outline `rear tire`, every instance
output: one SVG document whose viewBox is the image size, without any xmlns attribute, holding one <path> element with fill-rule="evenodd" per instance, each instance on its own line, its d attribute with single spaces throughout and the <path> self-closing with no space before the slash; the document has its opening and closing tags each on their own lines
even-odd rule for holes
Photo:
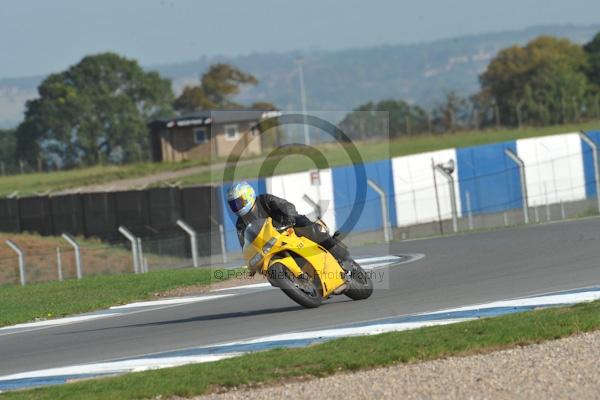
<svg viewBox="0 0 600 400">
<path fill-rule="evenodd" d="M 314 280 L 310 280 L 306 274 L 303 278 L 296 278 L 282 263 L 274 263 L 269 269 L 269 279 L 274 285 L 278 287 L 291 299 L 300 305 L 306 308 L 316 308 L 320 306 L 322 302 L 322 298 L 320 292 L 317 287 Z"/>
<path fill-rule="evenodd" d="M 368 298 L 372 295 L 373 289 L 373 284 L 371 279 L 368 273 L 357 263 L 353 260 L 353 269 L 350 273 L 352 278 L 350 282 L 348 283 L 349 287 L 344 293 L 345 295 L 354 300 L 363 300 Z"/>
</svg>

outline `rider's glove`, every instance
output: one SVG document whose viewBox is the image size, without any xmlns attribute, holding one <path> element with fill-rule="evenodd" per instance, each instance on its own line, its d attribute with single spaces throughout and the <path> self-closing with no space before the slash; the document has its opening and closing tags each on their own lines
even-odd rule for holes
<svg viewBox="0 0 600 400">
<path fill-rule="evenodd" d="M 295 225 L 296 219 L 295 221 L 295 217 L 291 216 L 288 216 L 282 221 L 282 225 L 285 226 L 291 226 Z"/>
</svg>

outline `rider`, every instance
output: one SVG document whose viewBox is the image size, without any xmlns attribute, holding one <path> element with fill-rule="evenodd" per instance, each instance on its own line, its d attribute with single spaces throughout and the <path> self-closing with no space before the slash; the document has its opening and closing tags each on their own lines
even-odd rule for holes
<svg viewBox="0 0 600 400">
<path fill-rule="evenodd" d="M 293 225 L 296 233 L 320 244 L 339 260 L 343 268 L 347 271 L 351 266 L 348 250 L 336 239 L 330 236 L 322 225 L 311 221 L 306 216 L 298 214 L 293 204 L 281 198 L 268 194 L 263 194 L 256 196 L 254 189 L 246 182 L 240 182 L 231 186 L 227 194 L 227 200 L 230 208 L 238 217 L 236 226 L 239 242 L 243 246 L 244 240 L 244 232 L 248 224 L 257 219 L 271 217 L 275 224 L 282 226 Z"/>
</svg>

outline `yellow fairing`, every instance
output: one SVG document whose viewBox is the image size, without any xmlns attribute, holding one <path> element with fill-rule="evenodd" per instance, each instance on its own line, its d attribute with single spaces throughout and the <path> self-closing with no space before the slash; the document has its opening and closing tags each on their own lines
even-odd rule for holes
<svg viewBox="0 0 600 400">
<path fill-rule="evenodd" d="M 244 247 L 244 258 L 249 261 L 257 252 L 264 255 L 260 269 L 263 274 L 267 273 L 270 266 L 277 262 L 283 264 L 296 276 L 302 275 L 303 271 L 296 261 L 289 253 L 292 252 L 304 259 L 314 270 L 322 285 L 323 297 L 327 297 L 336 289 L 345 283 L 344 272 L 335 258 L 327 251 L 319 245 L 304 237 L 298 237 L 292 229 L 280 234 L 273 226 L 271 218 L 267 218 L 260 232 L 255 239 L 252 244 Z M 276 238 L 276 242 L 267 253 L 262 253 L 262 249 L 271 238 Z M 312 275 L 312 270 L 304 271 Z"/>
<path fill-rule="evenodd" d="M 274 235 L 279 235 L 279 233 L 274 230 L 271 223 L 265 223 L 262 227 L 260 232 L 252 243 L 251 245 L 245 245 L 243 249 L 243 256 L 245 260 L 249 260 L 258 252 L 262 252 L 262 249 L 266 242 L 270 238 Z"/>
<path fill-rule="evenodd" d="M 335 258 L 327 251 L 319 245 L 304 237 L 298 237 L 294 232 L 287 238 L 292 238 L 294 242 L 289 250 L 294 252 L 306 260 L 314 269 L 322 284 L 323 290 L 323 297 L 327 297 L 338 287 L 345 283 L 344 272 Z"/>
<path fill-rule="evenodd" d="M 286 268 L 292 272 L 295 276 L 300 276 L 303 272 L 296 262 L 293 257 L 288 256 L 288 257 L 279 258 L 275 259 L 275 260 L 271 258 L 271 262 L 269 263 L 265 263 L 265 265 L 269 266 L 275 263 L 275 262 L 280 263 L 286 266 Z"/>
</svg>

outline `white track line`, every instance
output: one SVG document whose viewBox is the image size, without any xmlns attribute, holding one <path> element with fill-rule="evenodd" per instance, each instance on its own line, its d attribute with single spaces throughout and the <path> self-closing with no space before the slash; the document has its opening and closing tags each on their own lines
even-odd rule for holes
<svg viewBox="0 0 600 400">
<path fill-rule="evenodd" d="M 388 255 L 386 256 L 373 257 L 356 259 L 356 261 L 360 264 L 365 264 L 376 263 L 384 261 L 397 261 L 401 257 L 394 255 Z"/>
<path fill-rule="evenodd" d="M 565 304 L 569 304 L 569 305 L 600 300 L 600 290 L 596 291 L 590 291 L 575 293 L 558 294 L 541 296 L 499 301 L 475 305 L 461 307 L 438 311 L 437 313 L 467 311 L 480 310 L 490 308 L 518 307 L 537 306 L 553 306 Z"/>
<path fill-rule="evenodd" d="M 223 294 L 219 295 L 191 296 L 188 297 L 172 298 L 162 300 L 137 302 L 123 305 L 110 307 L 111 310 L 120 309 L 137 308 L 141 307 L 158 306 L 178 304 L 184 304 L 198 302 L 209 301 L 221 298 L 234 296 L 234 294 Z"/>
<path fill-rule="evenodd" d="M 178 306 L 183 302 L 164 302 L 172 299 L 158 301 L 163 303 L 151 305 L 147 310 L 145 304 L 135 305 L 136 303 L 129 304 L 122 306 L 115 306 L 112 310 L 122 307 L 126 309 L 131 305 L 131 311 L 125 313 L 121 312 L 112 312 L 109 310 L 102 311 L 92 314 L 46 320 L 8 326 L 0 328 L 0 336 L 15 334 L 34 331 L 44 329 L 98 319 L 123 316 L 145 312 L 153 311 Z M 214 300 L 226 297 L 234 296 L 236 294 L 223 294 L 221 295 L 211 295 L 194 297 L 194 302 L 198 302 Z M 183 303 L 188 305 L 192 301 L 188 301 Z"/>
<path fill-rule="evenodd" d="M 7 375 L 0 378 L 0 382 L 10 380 L 19 379 L 44 378 L 68 375 L 97 374 L 110 374 L 145 371 L 146 370 L 171 367 L 193 363 L 198 363 L 215 361 L 236 356 L 238 354 L 230 353 L 232 354 L 220 355 L 186 356 L 178 357 L 172 357 L 161 359 L 139 359 L 111 362 L 70 366 Z"/>
<path fill-rule="evenodd" d="M 267 288 L 271 288 L 272 286 L 270 283 L 266 282 L 267 283 L 263 283 L 244 285 L 226 288 L 223 288 L 211 290 L 211 292 L 217 292 L 235 290 L 247 290 L 254 289 Z"/>
<path fill-rule="evenodd" d="M 0 332 L 8 330 L 19 329 L 25 329 L 29 328 L 42 327 L 64 325 L 96 319 L 110 316 L 114 315 L 118 315 L 118 313 L 105 313 L 107 314 L 84 315 L 69 317 L 47 320 L 39 321 L 8 326 L 0 328 Z"/>
</svg>

